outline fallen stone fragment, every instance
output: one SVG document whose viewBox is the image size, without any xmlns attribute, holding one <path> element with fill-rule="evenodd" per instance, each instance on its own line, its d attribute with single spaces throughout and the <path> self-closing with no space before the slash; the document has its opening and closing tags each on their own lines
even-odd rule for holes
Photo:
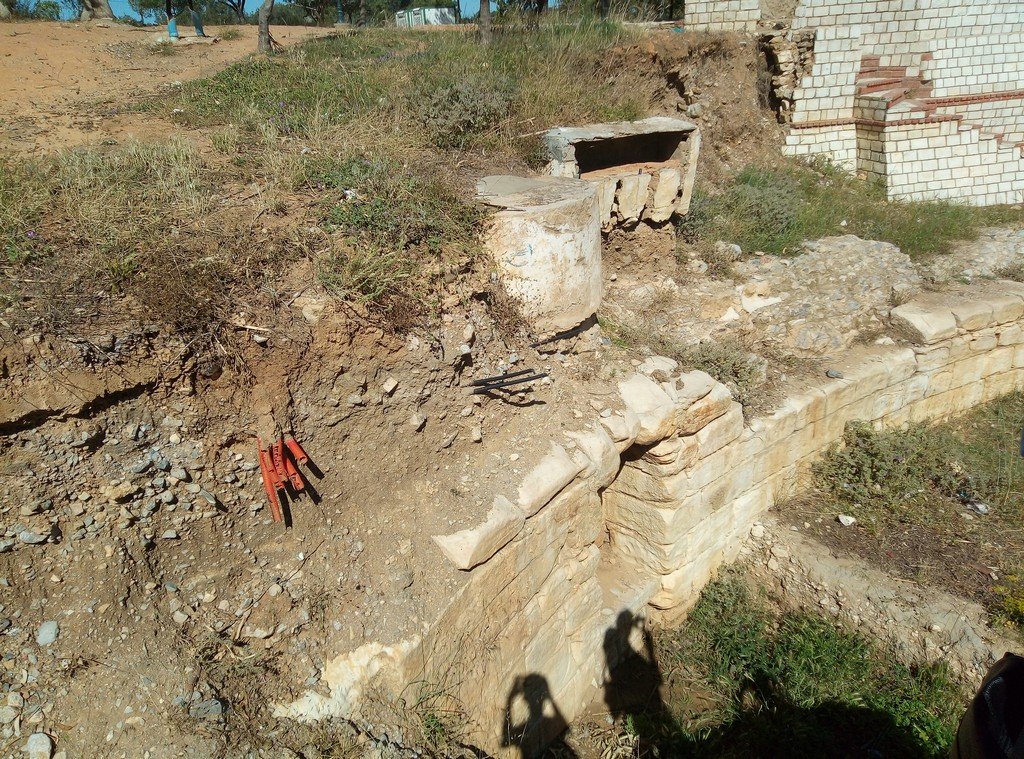
<svg viewBox="0 0 1024 759">
<path fill-rule="evenodd" d="M 19 533 L 19 539 L 22 543 L 35 545 L 45 543 L 47 539 L 47 536 L 28 530 L 24 530 Z"/>
<path fill-rule="evenodd" d="M 217 699 L 210 699 L 197 703 L 189 708 L 189 715 L 194 718 L 199 719 L 215 719 L 221 716 L 225 711 L 225 706 L 223 702 Z"/>
<path fill-rule="evenodd" d="M 23 749 L 27 754 L 29 759 L 51 759 L 53 748 L 53 741 L 47 734 L 38 732 L 32 734 L 28 739 Z"/>
<path fill-rule="evenodd" d="M 59 624 L 55 621 L 46 621 L 41 624 L 38 630 L 36 641 L 39 646 L 48 646 L 55 642 L 59 634 Z"/>
<path fill-rule="evenodd" d="M 409 421 L 410 427 L 411 425 L 416 432 L 421 431 L 424 427 L 427 421 L 427 416 L 419 412 L 415 412 L 411 417 Z"/>
<path fill-rule="evenodd" d="M 855 524 L 857 520 L 853 517 L 848 515 L 840 514 L 842 515 L 838 515 L 838 520 L 843 527 L 849 527 Z"/>
</svg>

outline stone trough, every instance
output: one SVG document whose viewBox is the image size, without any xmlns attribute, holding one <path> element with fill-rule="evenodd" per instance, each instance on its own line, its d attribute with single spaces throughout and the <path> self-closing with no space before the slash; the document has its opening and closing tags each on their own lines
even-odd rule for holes
<svg viewBox="0 0 1024 759">
<path fill-rule="evenodd" d="M 641 221 L 659 225 L 688 211 L 694 183 L 701 134 L 693 122 L 667 117 L 651 117 L 640 121 L 607 123 L 575 128 L 555 128 L 544 134 L 544 145 L 550 158 L 545 171 L 553 176 L 581 179 L 595 186 L 602 229 L 607 231 L 616 226 L 632 227 Z"/>
</svg>

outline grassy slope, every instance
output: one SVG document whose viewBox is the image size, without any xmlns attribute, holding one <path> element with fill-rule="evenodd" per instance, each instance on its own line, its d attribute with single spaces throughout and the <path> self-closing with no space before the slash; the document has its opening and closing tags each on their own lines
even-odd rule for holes
<svg viewBox="0 0 1024 759">
<path fill-rule="evenodd" d="M 842 445 L 835 446 L 814 468 L 816 493 L 807 506 L 819 514 L 847 513 L 859 519 L 856 536 L 866 531 L 863 548 L 886 550 L 887 541 L 921 533 L 932 546 L 936 555 L 911 557 L 923 567 L 919 579 L 937 581 L 955 592 L 962 592 L 988 604 L 998 618 L 1013 625 L 1024 624 L 1024 464 L 1018 448 L 1024 411 L 1024 394 L 1016 393 L 977 407 L 961 417 L 933 427 L 916 425 L 904 430 L 873 431 L 866 425 L 849 426 Z M 940 559 L 944 551 L 965 551 L 963 560 Z M 989 509 L 987 514 L 978 514 L 967 502 L 979 502 Z M 998 568 L 990 574 L 987 565 Z"/>
</svg>

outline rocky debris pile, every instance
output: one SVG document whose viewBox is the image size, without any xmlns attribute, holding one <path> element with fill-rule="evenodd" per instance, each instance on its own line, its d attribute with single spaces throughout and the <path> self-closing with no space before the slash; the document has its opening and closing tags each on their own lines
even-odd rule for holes
<svg viewBox="0 0 1024 759">
<path fill-rule="evenodd" d="M 776 29 L 761 33 L 759 44 L 768 61 L 772 75 L 771 84 L 777 103 L 780 120 L 787 123 L 791 120 L 794 104 L 794 97 L 801 80 L 812 69 L 815 34 L 814 29 L 791 32 L 786 25 L 776 24 Z"/>
<path fill-rule="evenodd" d="M 924 278 L 935 283 L 944 283 L 953 280 L 969 283 L 975 280 L 995 277 L 1001 278 L 1011 274 L 1019 277 L 1024 271 L 1024 229 L 985 229 L 977 240 L 959 244 L 953 252 L 947 255 L 935 256 L 918 267 Z"/>
<path fill-rule="evenodd" d="M 749 281 L 740 286 L 740 308 L 753 314 L 753 322 L 764 334 L 799 355 L 817 356 L 843 349 L 863 334 L 882 329 L 890 308 L 912 297 L 920 288 L 922 280 L 910 258 L 892 244 L 861 239 L 851 234 L 806 243 L 803 254 L 791 259 L 763 256 L 754 257 L 736 265 L 737 272 Z"/>
</svg>

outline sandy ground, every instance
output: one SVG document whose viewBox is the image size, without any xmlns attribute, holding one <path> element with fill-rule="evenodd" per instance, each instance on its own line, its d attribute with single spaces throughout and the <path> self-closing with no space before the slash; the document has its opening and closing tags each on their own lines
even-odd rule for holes
<svg viewBox="0 0 1024 759">
<path fill-rule="evenodd" d="M 19 22 L 0 24 L 0 148 L 24 152 L 39 152 L 106 139 L 140 138 L 165 132 L 165 125 L 150 114 L 125 114 L 120 105 L 163 90 L 172 83 L 207 76 L 256 50 L 256 26 L 207 27 L 206 32 L 213 38 L 231 28 L 242 35 L 236 39 L 197 42 L 190 27 L 182 29 L 184 35 L 172 54 L 160 49 L 157 43 L 167 36 L 164 27 L 138 28 L 116 23 Z M 329 29 L 273 26 L 273 38 L 286 47 L 311 37 L 329 34 Z"/>
</svg>

